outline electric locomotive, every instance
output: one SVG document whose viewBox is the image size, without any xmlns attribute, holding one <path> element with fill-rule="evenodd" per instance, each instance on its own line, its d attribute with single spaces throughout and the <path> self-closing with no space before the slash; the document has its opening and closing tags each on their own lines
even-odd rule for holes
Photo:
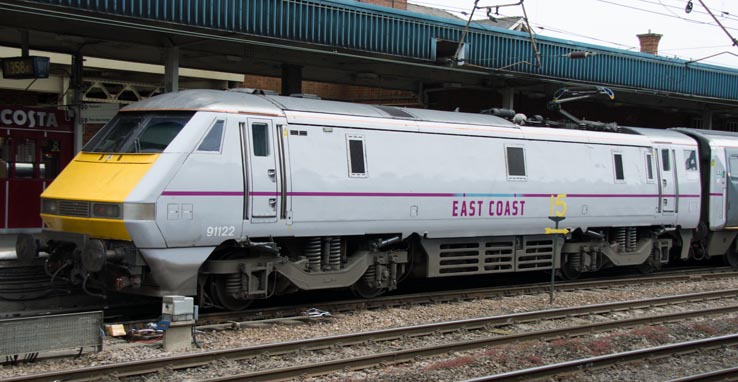
<svg viewBox="0 0 738 382">
<path fill-rule="evenodd" d="M 43 241 L 39 246 L 28 236 L 19 237 L 18 256 L 31 257 L 41 250 L 48 252 L 48 271 L 86 287 L 158 296 L 174 294 L 198 296 L 200 305 L 240 310 L 255 300 L 299 290 L 350 288 L 359 296 L 372 297 L 393 289 L 407 276 L 436 278 L 556 269 L 567 278 L 613 266 L 637 266 L 648 272 L 674 260 L 728 254 L 735 262 L 735 232 L 725 229 L 737 222 L 725 221 L 727 190 L 710 179 L 728 179 L 726 167 L 733 157 L 719 154 L 728 141 L 738 143 L 736 136 L 715 140 L 703 132 L 623 128 L 617 133 L 524 126 L 492 115 L 447 112 L 253 94 L 242 91 L 190 90 L 156 96 L 126 107 L 91 140 L 42 195 Z M 565 217 L 566 239 L 556 241 L 545 230 L 553 226 L 548 216 Z"/>
</svg>

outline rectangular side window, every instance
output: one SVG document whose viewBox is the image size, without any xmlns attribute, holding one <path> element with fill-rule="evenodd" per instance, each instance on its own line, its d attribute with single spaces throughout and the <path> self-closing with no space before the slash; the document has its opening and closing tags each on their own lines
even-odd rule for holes
<svg viewBox="0 0 738 382">
<path fill-rule="evenodd" d="M 698 169 L 696 151 L 694 150 L 684 150 L 685 164 L 685 169 L 688 171 L 697 171 Z"/>
<path fill-rule="evenodd" d="M 654 180 L 653 161 L 652 155 L 649 152 L 649 154 L 646 154 L 646 160 L 647 178 L 650 182 Z"/>
<path fill-rule="evenodd" d="M 223 120 L 219 120 L 215 122 L 198 147 L 197 151 L 206 152 L 220 152 L 222 141 L 224 122 Z"/>
<path fill-rule="evenodd" d="M 268 125 L 263 123 L 253 123 L 252 126 L 252 139 L 253 155 L 257 157 L 265 157 L 270 155 L 269 146 Z"/>
<path fill-rule="evenodd" d="M 738 178 L 738 156 L 729 156 L 729 177 L 734 180 Z"/>
<path fill-rule="evenodd" d="M 349 156 L 349 177 L 367 177 L 365 149 L 365 144 L 363 136 L 347 136 Z"/>
<path fill-rule="evenodd" d="M 508 146 L 506 149 L 506 158 L 508 177 L 509 180 L 525 180 L 526 176 L 525 152 L 523 147 Z"/>
<path fill-rule="evenodd" d="M 618 181 L 623 181 L 624 179 L 623 157 L 621 153 L 614 153 L 613 158 L 614 158 L 615 180 Z"/>
<path fill-rule="evenodd" d="M 662 149 L 661 151 L 662 161 L 662 165 L 663 171 L 671 171 L 671 165 L 669 151 L 668 149 Z"/>
</svg>

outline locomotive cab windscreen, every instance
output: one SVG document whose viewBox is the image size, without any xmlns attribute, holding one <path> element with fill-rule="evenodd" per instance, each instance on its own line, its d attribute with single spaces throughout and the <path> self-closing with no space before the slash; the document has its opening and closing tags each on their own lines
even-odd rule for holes
<svg viewBox="0 0 738 382">
<path fill-rule="evenodd" d="M 194 113 L 163 113 L 159 114 L 121 113 L 108 123 L 84 148 L 83 152 L 106 153 L 161 153 L 177 135 L 191 118 Z"/>
</svg>

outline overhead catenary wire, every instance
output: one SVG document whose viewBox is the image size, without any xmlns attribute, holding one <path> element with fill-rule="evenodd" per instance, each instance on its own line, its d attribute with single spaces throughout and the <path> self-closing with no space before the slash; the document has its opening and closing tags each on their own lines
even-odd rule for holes
<svg viewBox="0 0 738 382">
<path fill-rule="evenodd" d="M 674 18 L 691 23 L 709 26 L 716 26 L 712 21 L 696 20 L 684 17 L 670 11 L 676 9 L 682 10 L 684 8 L 666 3 L 676 1 L 681 2 L 684 0 L 635 0 L 643 3 L 668 8 L 669 14 L 649 9 L 634 6 L 614 0 L 597 0 L 602 2 L 616 6 L 629 8 L 640 12 L 652 14 L 656 16 Z M 588 40 L 620 47 L 630 50 L 638 49 L 637 46 L 625 44 L 575 32 L 557 27 L 538 23 L 530 22 L 536 29 L 553 32 L 558 34 L 583 38 Z M 453 13 L 459 13 L 468 16 L 469 12 L 464 11 L 467 9 L 451 5 L 439 5 L 428 1 L 414 0 L 411 3 L 419 4 Z M 733 16 L 730 11 L 722 10 L 719 12 L 724 17 L 734 20 L 738 20 L 738 16 Z M 693 13 L 708 16 L 707 12 L 695 10 Z M 500 14 L 503 17 L 521 17 L 516 15 Z M 738 30 L 738 29 L 729 26 L 725 27 L 732 30 Z M 476 20 L 472 20 L 472 26 Z"/>
<path fill-rule="evenodd" d="M 709 36 L 710 32 L 706 29 L 718 27 L 715 22 L 701 6 L 695 7 L 689 17 L 683 14 L 685 0 L 597 0 L 609 7 L 627 8 L 623 12 L 643 19 L 643 15 L 650 15 L 649 19 L 661 24 L 665 22 L 673 24 L 673 20 L 679 20 L 680 24 L 687 24 L 681 28 L 698 28 Z M 731 67 L 736 67 L 735 58 L 727 55 L 721 55 L 718 53 L 724 51 L 731 46 L 719 45 L 722 41 L 717 40 L 718 44 L 702 41 L 702 46 L 695 44 L 683 49 L 678 47 L 684 42 L 671 35 L 668 43 L 659 49 L 662 55 L 672 58 L 695 62 L 707 59 L 709 63 Z M 540 23 L 530 20 L 530 24 L 539 35 L 545 35 L 556 38 L 568 39 L 632 51 L 640 51 L 636 40 L 623 40 L 613 41 L 604 35 L 599 35 L 595 30 L 577 31 L 575 26 L 568 24 L 562 24 L 563 28 L 554 27 L 551 22 L 545 23 Z M 715 15 L 732 35 L 738 37 L 736 22 L 738 10 L 732 9 L 733 3 L 713 4 L 708 0 L 703 2 L 712 8 Z M 470 12 L 463 12 L 458 6 L 464 3 L 447 1 L 446 4 L 437 5 L 440 0 L 410 0 L 414 3 L 421 3 L 457 14 L 462 13 L 467 17 Z M 508 10 L 499 13 L 499 18 L 509 18 L 513 17 L 522 18 L 521 11 L 513 10 Z M 489 23 L 483 22 L 475 25 L 483 17 L 481 12 L 477 12 L 470 24 L 472 28 L 476 25 L 480 25 L 484 28 L 489 27 Z M 480 0 L 478 5 L 482 6 L 494 2 L 493 0 Z M 678 8 L 679 12 L 669 12 Z M 641 22 L 649 22 L 645 19 Z"/>
<path fill-rule="evenodd" d="M 684 9 L 683 4 L 679 6 L 665 4 L 664 1 L 666 0 L 656 0 L 656 2 L 652 0 L 635 0 L 644 3 L 656 5 L 660 5 L 662 7 L 674 16 L 685 20 L 689 20 L 687 18 L 679 15 L 679 12 L 683 12 Z M 731 20 L 738 21 L 738 17 L 733 15 L 727 11 L 720 11 L 720 16 Z M 708 12 L 704 12 L 697 10 L 693 10 L 692 13 L 695 14 L 699 14 L 709 16 Z M 676 12 L 675 14 L 674 9 Z"/>
<path fill-rule="evenodd" d="M 734 46 L 738 46 L 738 40 L 736 40 L 726 28 L 717 18 L 709 8 L 704 4 L 703 0 L 698 0 L 700 3 L 707 11 L 714 20 L 719 26 L 728 36 L 731 40 Z"/>
<path fill-rule="evenodd" d="M 714 26 L 713 22 L 695 20 L 669 14 L 648 9 L 646 9 L 626 4 L 623 4 L 616 1 L 608 0 L 594 0 L 599 2 L 617 6 L 630 9 L 671 18 L 674 18 L 696 24 Z M 738 28 L 726 27 L 728 29 L 738 31 Z"/>
</svg>

